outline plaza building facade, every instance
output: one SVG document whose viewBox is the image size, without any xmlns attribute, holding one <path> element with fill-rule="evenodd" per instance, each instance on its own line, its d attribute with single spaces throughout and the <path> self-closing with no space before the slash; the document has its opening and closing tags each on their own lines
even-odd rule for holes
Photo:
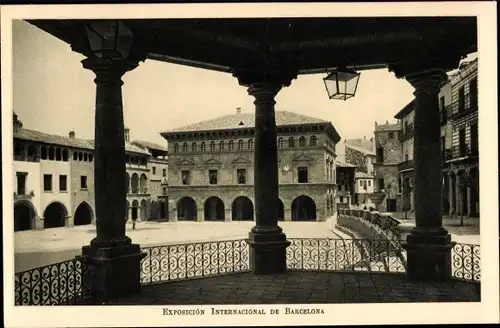
<svg viewBox="0 0 500 328">
<path fill-rule="evenodd" d="M 362 205 L 371 206 L 373 205 L 372 198 L 374 190 L 374 183 L 375 142 L 372 136 L 369 140 L 366 136 L 362 138 L 345 139 L 344 142 L 339 144 L 338 148 L 340 153 L 338 158 L 342 158 L 345 163 L 356 166 L 354 178 L 354 186 L 351 199 L 351 205 Z"/>
<path fill-rule="evenodd" d="M 355 184 L 356 166 L 336 159 L 335 161 L 336 171 L 336 179 L 337 189 L 335 195 L 335 200 L 337 209 L 344 208 L 348 208 L 354 203 L 353 198 L 356 189 Z"/>
<path fill-rule="evenodd" d="M 155 143 L 139 140 L 133 140 L 132 144 L 148 152 L 151 156 L 148 161 L 149 179 L 149 189 L 148 189 L 150 198 L 149 203 L 149 220 L 166 221 L 168 218 L 168 149 Z"/>
<path fill-rule="evenodd" d="M 168 142 L 169 160 L 168 180 L 169 184 L 169 221 L 183 220 L 200 221 L 237 221 L 254 220 L 254 157 L 255 115 L 251 113 L 244 113 L 238 108 L 236 114 L 220 117 L 161 133 Z M 278 219 L 286 221 L 323 221 L 335 212 L 335 146 L 341 138 L 331 123 L 323 120 L 285 111 L 276 111 L 279 183 L 279 202 Z"/>
<path fill-rule="evenodd" d="M 451 216 L 456 215 L 479 217 L 479 176 L 478 115 L 477 90 L 477 58 L 461 64 L 459 69 L 448 74 L 448 81 L 443 84 L 438 95 L 439 99 L 441 132 L 441 158 L 443 165 L 443 201 L 442 208 L 443 212 Z M 414 211 L 414 205 L 413 188 L 414 184 L 413 139 L 413 121 L 415 105 L 413 100 L 394 116 L 401 122 L 401 130 L 400 139 L 402 152 L 404 159 L 398 166 L 399 180 L 402 191 L 401 210 Z"/>
<path fill-rule="evenodd" d="M 375 141 L 376 153 L 374 165 L 375 177 L 375 188 L 374 192 L 381 196 L 376 201 L 380 204 L 375 204 L 378 210 L 384 212 L 394 212 L 401 208 L 400 201 L 401 203 L 400 190 L 398 176 L 398 164 L 401 163 L 401 143 L 398 136 L 401 132 L 401 127 L 400 122 L 391 125 L 387 120 L 385 124 L 378 124 L 375 121 Z"/>
<path fill-rule="evenodd" d="M 95 223 L 94 164 L 94 141 L 77 138 L 74 131 L 70 131 L 67 136 L 54 135 L 24 128 L 22 123 L 14 112 L 13 119 L 13 165 L 14 173 L 12 179 L 14 198 L 14 231 L 66 227 L 70 227 Z M 146 221 L 150 216 L 149 170 L 148 165 L 153 156 L 147 151 L 128 142 L 128 131 L 125 136 L 126 141 L 125 146 L 127 162 L 127 183 L 136 189 L 130 188 L 127 197 L 129 207 L 127 221 L 134 215 Z"/>
</svg>

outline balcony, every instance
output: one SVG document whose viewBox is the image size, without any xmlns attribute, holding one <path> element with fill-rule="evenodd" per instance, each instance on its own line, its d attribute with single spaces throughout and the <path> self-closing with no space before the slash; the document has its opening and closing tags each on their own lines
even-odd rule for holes
<svg viewBox="0 0 500 328">
<path fill-rule="evenodd" d="M 459 146 L 455 146 L 445 151 L 445 160 L 448 161 L 452 161 L 457 159 L 470 158 L 475 158 L 479 157 L 479 150 L 477 146 L 473 147 L 472 148 L 470 145 L 466 145 L 461 147 Z"/>
<path fill-rule="evenodd" d="M 413 138 L 414 136 L 414 132 L 413 125 L 409 125 L 405 127 L 399 137 L 400 142 L 404 142 L 405 141 Z"/>
<path fill-rule="evenodd" d="M 19 193 L 14 192 L 14 200 L 17 201 L 17 200 L 30 199 L 35 195 L 33 190 L 28 193 L 25 191 L 17 192 Z"/>
<path fill-rule="evenodd" d="M 399 172 L 408 170 L 412 170 L 414 167 L 414 160 L 412 159 L 401 163 L 399 163 L 397 167 Z"/>
<path fill-rule="evenodd" d="M 451 120 L 457 120 L 463 117 L 468 114 L 478 111 L 478 106 L 477 102 L 473 102 L 465 103 L 461 108 L 458 101 L 456 101 L 449 106 L 452 106 L 454 110 L 455 109 L 451 114 L 449 118 Z"/>
</svg>

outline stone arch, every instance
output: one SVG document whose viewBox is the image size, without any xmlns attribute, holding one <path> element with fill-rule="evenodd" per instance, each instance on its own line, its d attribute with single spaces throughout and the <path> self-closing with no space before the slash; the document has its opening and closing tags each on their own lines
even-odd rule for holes
<svg viewBox="0 0 500 328">
<path fill-rule="evenodd" d="M 206 143 L 204 142 L 202 142 L 200 148 L 201 152 L 205 152 L 206 150 Z"/>
<path fill-rule="evenodd" d="M 174 151 L 175 153 L 179 152 L 179 146 L 176 142 L 176 144 L 174 144 Z"/>
<path fill-rule="evenodd" d="M 249 150 L 253 150 L 254 142 L 254 140 L 253 139 L 249 139 L 248 142 L 248 148 Z"/>
<path fill-rule="evenodd" d="M 284 206 L 283 202 L 279 197 L 278 199 L 278 213 L 277 215 L 278 221 L 284 221 Z"/>
<path fill-rule="evenodd" d="M 310 137 L 310 141 L 309 145 L 312 147 L 318 146 L 317 145 L 317 137 L 313 135 L 313 136 Z"/>
<path fill-rule="evenodd" d="M 288 142 L 288 147 L 291 148 L 295 148 L 295 138 L 293 137 L 289 137 Z"/>
<path fill-rule="evenodd" d="M 147 215 L 148 205 L 147 201 L 144 199 L 143 199 L 140 204 L 140 219 L 144 221 L 147 219 Z"/>
<path fill-rule="evenodd" d="M 191 146 L 192 150 L 192 152 L 196 152 L 197 150 L 197 143 L 195 142 L 193 142 Z"/>
<path fill-rule="evenodd" d="M 238 143 L 238 150 L 243 150 L 243 140 L 239 140 Z"/>
<path fill-rule="evenodd" d="M 39 159 L 38 158 L 38 152 L 36 146 L 32 144 L 31 143 L 28 147 L 27 152 L 28 157 L 33 160 Z"/>
<path fill-rule="evenodd" d="M 129 219 L 129 210 L 131 207 L 130 201 L 126 200 L 125 211 L 125 221 L 126 223 Z"/>
<path fill-rule="evenodd" d="M 188 152 L 188 145 L 185 141 L 182 146 L 182 151 L 184 152 Z"/>
<path fill-rule="evenodd" d="M 53 202 L 47 206 L 44 212 L 44 229 L 50 228 L 65 227 L 65 221 L 68 215 L 68 212 L 66 208 L 62 203 L 58 202 Z"/>
<path fill-rule="evenodd" d="M 78 206 L 75 211 L 74 216 L 74 224 L 75 226 L 92 224 L 91 223 L 93 218 L 93 212 L 90 205 L 86 202 L 81 202 Z"/>
<path fill-rule="evenodd" d="M 239 196 L 233 200 L 232 205 L 232 221 L 254 221 L 254 206 L 252 202 L 248 197 L 244 196 Z"/>
<path fill-rule="evenodd" d="M 139 216 L 139 203 L 136 199 L 132 201 L 131 208 L 131 218 L 132 220 L 136 220 Z"/>
<path fill-rule="evenodd" d="M 316 221 L 316 204 L 310 196 L 302 195 L 297 197 L 293 200 L 291 205 L 292 211 L 292 221 Z"/>
<path fill-rule="evenodd" d="M 48 149 L 48 159 L 50 160 L 54 160 L 55 156 L 55 152 L 54 147 L 50 146 Z"/>
<path fill-rule="evenodd" d="M 216 196 L 212 196 L 212 197 L 207 198 L 205 202 L 204 203 L 204 217 L 206 221 L 224 221 L 225 219 L 225 207 L 223 202 L 220 198 Z"/>
<path fill-rule="evenodd" d="M 41 149 L 41 159 L 46 160 L 48 157 L 48 153 L 47 148 L 46 146 L 42 146 Z"/>
<path fill-rule="evenodd" d="M 141 192 L 145 193 L 147 190 L 147 177 L 143 172 L 140 177 L 140 188 Z"/>
<path fill-rule="evenodd" d="M 196 221 L 197 219 L 197 206 L 196 202 L 193 198 L 189 196 L 185 196 L 185 197 L 180 198 L 177 203 L 177 216 L 178 220 L 191 221 Z"/>
<path fill-rule="evenodd" d="M 230 151 L 234 150 L 234 141 L 232 140 L 230 140 L 228 146 L 228 147 Z"/>
<path fill-rule="evenodd" d="M 215 152 L 216 150 L 216 145 L 215 141 L 211 141 L 210 144 L 210 152 Z"/>
<path fill-rule="evenodd" d="M 34 227 L 34 221 L 36 217 L 36 210 L 34 206 L 31 202 L 26 200 L 15 202 L 14 207 L 14 231 L 20 231 L 29 230 Z"/>
<path fill-rule="evenodd" d="M 131 177 L 131 192 L 133 193 L 137 193 L 139 188 L 139 177 L 137 173 L 133 173 Z"/>
<path fill-rule="evenodd" d="M 62 151 L 62 157 L 63 161 L 68 161 L 69 157 L 69 152 L 67 148 L 64 148 Z"/>
<path fill-rule="evenodd" d="M 306 145 L 306 138 L 304 136 L 300 136 L 302 137 L 299 137 L 299 147 L 305 147 Z"/>
</svg>

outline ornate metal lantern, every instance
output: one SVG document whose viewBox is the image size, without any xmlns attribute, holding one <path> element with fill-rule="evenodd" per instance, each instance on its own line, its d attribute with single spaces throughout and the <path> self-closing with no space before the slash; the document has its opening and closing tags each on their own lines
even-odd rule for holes
<svg viewBox="0 0 500 328">
<path fill-rule="evenodd" d="M 132 32 L 128 29 L 124 23 L 119 20 L 101 20 L 97 21 L 94 21 L 86 25 L 86 30 L 91 50 L 94 54 L 96 56 L 100 58 L 115 59 L 127 57 L 130 51 L 133 36 Z"/>
<path fill-rule="evenodd" d="M 324 78 L 325 87 L 326 87 L 328 95 L 330 99 L 334 99 L 347 100 L 355 95 L 359 79 L 360 74 L 354 70 L 341 67 L 329 73 L 327 77 Z"/>
</svg>

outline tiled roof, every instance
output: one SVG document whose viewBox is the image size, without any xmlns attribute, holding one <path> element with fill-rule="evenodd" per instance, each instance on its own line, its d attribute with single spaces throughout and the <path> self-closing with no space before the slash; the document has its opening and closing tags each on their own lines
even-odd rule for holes
<svg viewBox="0 0 500 328">
<path fill-rule="evenodd" d="M 242 113 L 231 115 L 223 116 L 213 119 L 204 121 L 189 125 L 163 132 L 163 133 L 178 132 L 186 132 L 205 131 L 220 130 L 242 128 L 250 128 L 255 126 L 255 113 Z M 279 126 L 298 124 L 328 123 L 327 121 L 317 118 L 285 111 L 276 111 L 275 115 L 276 119 L 276 125 Z"/>
<path fill-rule="evenodd" d="M 349 163 L 343 162 L 345 161 L 341 161 L 337 159 L 335 161 L 335 165 L 341 167 L 351 167 L 353 168 L 358 166 Z"/>
<path fill-rule="evenodd" d="M 142 149 L 137 146 L 134 145 L 129 142 L 125 142 L 125 148 L 126 152 L 132 152 L 146 155 L 150 155 L 150 153 L 145 150 Z M 88 142 L 94 146 L 95 141 L 93 140 L 89 140 Z"/>
<path fill-rule="evenodd" d="M 138 140 L 134 140 L 130 143 L 141 147 L 141 146 L 144 147 L 151 149 L 167 152 L 168 150 L 167 148 L 161 145 L 154 143 L 146 141 Z"/>
<path fill-rule="evenodd" d="M 347 144 L 346 143 L 346 147 L 348 147 L 363 153 L 367 155 L 371 155 L 375 156 L 375 152 L 371 151 L 371 150 L 360 147 L 355 146 Z"/>
<path fill-rule="evenodd" d="M 355 174 L 355 178 L 374 178 L 373 176 L 367 173 L 363 172 L 356 172 Z"/>
<path fill-rule="evenodd" d="M 356 147 L 368 150 L 374 151 L 374 144 L 372 140 L 369 140 L 365 138 L 357 138 L 355 139 L 347 139 L 345 140 L 345 144 Z"/>
<path fill-rule="evenodd" d="M 397 119 L 401 119 L 404 117 L 414 109 L 415 101 L 415 99 L 414 99 L 411 101 L 397 113 L 397 114 L 393 117 Z"/>
<path fill-rule="evenodd" d="M 82 139 L 73 138 L 45 133 L 33 130 L 26 129 L 22 128 L 18 132 L 14 132 L 13 137 L 18 139 L 27 140 L 49 144 L 57 145 L 76 148 L 85 149 L 94 149 L 93 145 L 86 140 Z"/>
</svg>

